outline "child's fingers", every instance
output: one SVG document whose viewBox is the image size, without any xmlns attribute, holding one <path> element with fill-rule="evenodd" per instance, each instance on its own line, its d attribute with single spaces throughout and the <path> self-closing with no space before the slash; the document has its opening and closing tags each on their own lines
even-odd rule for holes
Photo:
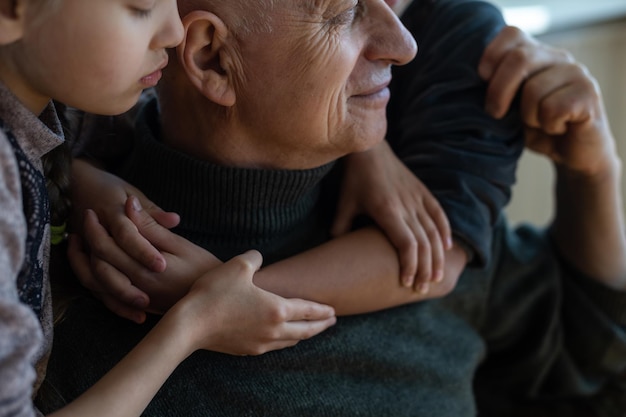
<svg viewBox="0 0 626 417">
<path fill-rule="evenodd" d="M 112 312 L 118 316 L 134 322 L 138 324 L 142 324 L 146 319 L 147 316 L 145 311 L 141 309 L 137 309 L 122 302 L 120 300 L 105 293 L 98 294 L 100 299 L 107 308 Z"/>
<path fill-rule="evenodd" d="M 127 252 L 131 252 L 135 254 L 134 259 L 141 254 L 146 260 L 156 256 L 163 257 L 159 251 L 174 253 L 180 237 L 165 227 L 152 216 L 148 210 L 143 209 L 142 205 L 137 197 L 130 195 L 127 200 L 125 207 L 125 212 L 137 231 L 129 237 L 133 240 L 127 245 L 121 248 Z"/>
<path fill-rule="evenodd" d="M 286 299 L 287 303 L 287 311 L 286 315 L 287 321 L 291 322 L 324 321 L 335 316 L 335 310 L 331 306 L 307 300 L 294 298 L 292 299 Z"/>
<path fill-rule="evenodd" d="M 418 270 L 418 242 L 415 233 L 415 228 L 408 224 L 401 215 L 390 215 L 383 216 L 377 219 L 379 225 L 398 252 L 400 264 L 400 277 L 402 285 L 409 288 L 413 286 L 415 277 Z"/>
<path fill-rule="evenodd" d="M 296 345 L 300 341 L 305 340 L 317 335 L 332 326 L 336 323 L 336 316 L 317 319 L 310 319 L 286 322 L 281 330 L 281 339 L 267 345 L 267 350 L 269 351 L 279 349 Z M 294 300 L 286 300 L 290 302 Z"/>
<path fill-rule="evenodd" d="M 118 296 L 122 301 L 131 304 L 139 303 L 139 299 L 148 300 L 148 296 L 133 285 L 129 277 L 137 278 L 151 273 L 122 250 L 99 222 L 95 213 L 91 210 L 86 210 L 84 218 L 84 243 L 90 248 L 90 266 L 93 278 L 98 281 L 99 291 Z"/>
<path fill-rule="evenodd" d="M 330 306 L 307 300 L 294 298 L 283 300 L 286 307 L 286 321 L 282 329 L 283 334 L 279 337 L 285 340 L 291 341 L 295 344 L 302 340 L 308 339 L 320 333 L 336 323 L 335 309 Z"/>
<path fill-rule="evenodd" d="M 451 249 L 453 244 L 451 227 L 449 221 L 445 212 L 435 197 L 431 195 L 430 198 L 426 198 L 424 204 L 427 211 L 435 225 L 439 233 L 439 237 L 445 250 Z"/>
<path fill-rule="evenodd" d="M 412 228 L 413 233 L 417 242 L 417 272 L 415 276 L 414 290 L 422 294 L 426 294 L 429 290 L 429 284 L 432 274 L 432 258 L 431 233 L 435 228 L 430 218 L 426 215 L 419 213 L 415 213 L 409 222 Z"/>
<path fill-rule="evenodd" d="M 114 218 L 107 219 L 107 224 L 109 231 L 117 246 L 122 249 L 124 253 L 141 264 L 152 271 L 161 272 L 166 269 L 166 261 L 162 254 L 143 236 L 139 232 L 137 227 L 129 217 L 129 206 L 134 205 L 140 207 L 139 201 L 136 197 L 132 196 L 127 199 L 125 206 L 125 213 Z"/>
<path fill-rule="evenodd" d="M 261 268 L 263 261 L 263 257 L 259 251 L 255 250 L 249 250 L 232 258 L 225 264 L 230 270 L 230 274 L 238 277 L 243 276 L 247 280 L 251 281 L 254 274 Z"/>
<path fill-rule="evenodd" d="M 446 244 L 441 235 L 440 229 L 434 218 L 427 212 L 419 214 L 418 222 L 422 229 L 425 237 L 424 241 L 417 241 L 421 248 L 427 248 L 429 251 L 420 252 L 420 256 L 418 260 L 419 266 L 418 276 L 417 280 L 423 283 L 435 282 L 436 283 L 442 281 L 444 271 Z M 423 292 L 423 289 L 418 288 L 418 291 Z M 447 224 L 447 221 L 443 223 Z"/>
<path fill-rule="evenodd" d="M 114 266 L 119 270 L 128 272 L 140 266 L 135 260 L 119 247 L 117 241 L 113 238 L 99 221 L 98 217 L 93 210 L 87 209 L 83 219 L 83 242 L 89 250 L 91 256 L 102 259 Z"/>
<path fill-rule="evenodd" d="M 167 229 L 171 229 L 177 226 L 180 222 L 180 217 L 177 213 L 160 211 L 153 211 L 146 209 L 146 210 L 155 220 L 159 224 Z"/>
<path fill-rule="evenodd" d="M 121 298 L 119 295 L 112 297 L 104 291 L 100 282 L 92 272 L 92 268 L 91 261 L 88 254 L 84 252 L 80 238 L 76 235 L 70 235 L 68 246 L 68 258 L 73 271 L 82 285 L 103 301 L 106 306 L 113 312 L 119 316 L 138 323 L 144 322 L 146 316 L 144 310 L 149 305 L 149 300 L 147 295 L 135 287 L 131 285 L 122 292 Z M 122 300 L 130 300 L 130 304 L 129 302 Z"/>
<path fill-rule="evenodd" d="M 430 290 L 430 283 L 432 272 L 432 253 L 430 244 L 424 244 L 425 240 L 421 240 L 422 243 L 418 243 L 418 270 L 415 277 L 414 290 L 422 294 L 427 294 Z"/>
<path fill-rule="evenodd" d="M 445 259 L 445 250 L 444 243 L 439 232 L 434 223 L 433 222 L 432 228 L 427 233 L 430 240 L 429 242 L 431 250 L 431 273 L 429 279 L 433 282 L 440 282 L 443 280 L 443 276 Z"/>
<path fill-rule="evenodd" d="M 445 251 L 452 249 L 452 244 L 451 228 L 447 216 L 436 198 L 430 195 L 430 198 L 426 198 L 424 203 L 427 212 L 431 219 L 436 230 L 430 234 L 431 239 L 431 244 L 433 248 L 432 261 L 432 281 L 436 282 L 440 282 L 444 279 L 445 261 Z"/>
<path fill-rule="evenodd" d="M 146 212 L 159 224 L 167 229 L 171 229 L 179 225 L 180 221 L 180 217 L 177 213 L 171 212 L 167 212 L 162 209 L 149 200 L 142 202 L 142 199 L 140 197 L 140 202 Z M 128 198 L 127 201 L 128 204 Z"/>
</svg>

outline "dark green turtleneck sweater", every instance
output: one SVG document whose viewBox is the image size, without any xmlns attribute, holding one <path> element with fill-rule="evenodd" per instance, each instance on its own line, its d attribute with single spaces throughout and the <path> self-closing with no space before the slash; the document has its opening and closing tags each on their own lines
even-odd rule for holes
<svg viewBox="0 0 626 417">
<path fill-rule="evenodd" d="M 513 232 L 502 220 L 498 225 L 490 255 L 494 260 L 486 270 L 468 270 L 461 278 L 456 290 L 446 298 L 400 307 L 376 313 L 341 318 L 333 328 L 294 347 L 254 357 L 238 357 L 203 351 L 194 353 L 170 377 L 145 413 L 151 416 L 262 416 L 275 417 L 312 416 L 431 417 L 474 416 L 476 411 L 474 385 L 476 381 L 481 408 L 509 412 L 518 409 L 517 401 L 539 398 L 562 398 L 570 395 L 595 392 L 608 375 L 626 367 L 626 295 L 605 289 L 561 266 L 543 232 L 527 228 Z M 330 200 L 321 187 L 322 179 L 331 176 L 330 166 L 304 171 L 270 171 L 227 168 L 189 158 L 161 145 L 154 129 L 158 106 L 149 101 L 140 114 L 135 148 L 121 173 L 161 206 L 181 213 L 184 219 L 192 215 L 201 217 L 182 223 L 180 233 L 226 258 L 254 246 L 273 259 L 299 250 L 301 238 L 310 244 L 325 235 L 329 224 L 318 211 Z M 65 399 L 73 399 L 115 364 L 157 322 L 154 317 L 141 327 L 115 317 L 95 300 L 84 299 L 74 304 L 57 330 L 48 380 Z M 570 337 L 573 328 L 578 338 Z"/>
<path fill-rule="evenodd" d="M 138 123 L 135 147 L 118 174 L 140 189 L 163 209 L 176 211 L 181 217 L 181 224 L 174 230 L 179 234 L 207 249 L 223 260 L 250 249 L 258 249 L 264 254 L 266 264 L 316 246 L 329 238 L 329 223 L 331 207 L 322 203 L 319 198 L 323 180 L 333 167 L 333 163 L 311 170 L 277 170 L 241 169 L 221 166 L 202 161 L 165 147 L 159 140 L 153 140 L 160 135 L 152 130 L 159 127 L 157 103 L 152 100 L 143 110 Z"/>
<path fill-rule="evenodd" d="M 487 415 L 512 416 L 524 401 L 594 393 L 608 377 L 626 369 L 626 296 L 601 287 L 561 265 L 543 232 L 528 228 L 513 231 L 500 219 L 492 233 L 490 221 L 496 222 L 500 208 L 506 202 L 519 144 L 484 115 L 481 86 L 471 59 L 477 59 L 488 37 L 501 23 L 492 6 L 468 0 L 436 0 L 428 19 L 422 19 L 421 1 L 415 0 L 410 11 L 420 24 L 411 25 L 413 33 L 427 32 L 419 37 L 420 56 L 428 57 L 408 73 L 396 72 L 394 93 L 400 96 L 390 116 L 392 130 L 389 141 L 411 169 L 425 179 L 443 202 L 459 237 L 467 239 L 486 269 L 466 271 L 452 294 L 441 300 L 435 300 L 370 314 L 341 318 L 333 328 L 292 348 L 253 357 L 235 357 L 209 352 L 196 352 L 177 369 L 145 412 L 148 416 L 389 417 L 463 417 L 476 415 L 477 406 Z M 306 171 L 266 171 L 220 167 L 181 155 L 159 144 L 157 107 L 152 103 L 144 107 L 132 153 L 120 172 L 163 208 L 181 213 L 183 222 L 177 231 L 225 259 L 252 247 L 262 251 L 267 261 L 273 261 L 325 240 L 335 199 L 323 187 L 336 173 L 328 166 Z M 153 326 L 155 318 L 141 327 L 115 317 L 95 300 L 83 299 L 73 305 L 57 329 L 48 380 L 66 401 L 76 397 L 120 359 Z"/>
</svg>

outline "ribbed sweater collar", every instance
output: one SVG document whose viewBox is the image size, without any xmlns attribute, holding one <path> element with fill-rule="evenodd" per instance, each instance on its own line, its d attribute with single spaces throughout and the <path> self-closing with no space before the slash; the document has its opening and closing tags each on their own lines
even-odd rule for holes
<svg viewBox="0 0 626 417">
<path fill-rule="evenodd" d="M 290 232 L 312 214 L 319 197 L 321 181 L 332 168 L 332 163 L 317 168 L 304 170 L 271 170 L 228 167 L 197 159 L 165 146 L 160 139 L 157 103 L 153 101 L 146 104 L 139 114 L 136 129 L 135 148 L 121 175 L 145 192 L 147 196 L 164 209 L 178 212 L 182 216 L 178 233 L 205 247 L 212 247 L 214 243 L 222 245 L 257 247 Z"/>
</svg>

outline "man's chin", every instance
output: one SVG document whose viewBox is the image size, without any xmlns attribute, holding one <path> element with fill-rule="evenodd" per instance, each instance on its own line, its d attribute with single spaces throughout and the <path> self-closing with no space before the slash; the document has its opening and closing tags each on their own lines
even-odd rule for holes
<svg viewBox="0 0 626 417">
<path fill-rule="evenodd" d="M 363 143 L 363 148 L 355 152 L 361 152 L 369 150 L 377 146 L 378 145 L 383 142 L 384 138 L 384 136 L 380 136 L 380 137 L 373 140 L 369 141 Z"/>
<path fill-rule="evenodd" d="M 361 152 L 366 151 L 373 148 L 379 144 L 385 139 L 387 123 L 386 125 L 386 121 L 384 124 L 375 129 L 373 129 L 368 134 L 364 134 L 356 138 L 355 143 L 355 148 L 358 148 L 352 152 Z"/>
</svg>

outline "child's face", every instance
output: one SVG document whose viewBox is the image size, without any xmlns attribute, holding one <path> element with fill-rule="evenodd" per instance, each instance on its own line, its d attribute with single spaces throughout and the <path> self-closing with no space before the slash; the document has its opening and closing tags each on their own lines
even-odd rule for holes
<svg viewBox="0 0 626 417">
<path fill-rule="evenodd" d="M 33 90 L 27 97 L 38 97 L 44 100 L 43 105 L 51 98 L 93 113 L 110 114 L 121 113 L 135 104 L 142 90 L 155 85 L 161 76 L 160 70 L 168 63 L 165 48 L 176 46 L 182 39 L 183 31 L 175 0 L 26 0 L 29 4 L 40 3 L 44 6 L 27 7 L 24 33 L 12 52 L 19 62 L 18 73 L 24 88 Z"/>
</svg>

